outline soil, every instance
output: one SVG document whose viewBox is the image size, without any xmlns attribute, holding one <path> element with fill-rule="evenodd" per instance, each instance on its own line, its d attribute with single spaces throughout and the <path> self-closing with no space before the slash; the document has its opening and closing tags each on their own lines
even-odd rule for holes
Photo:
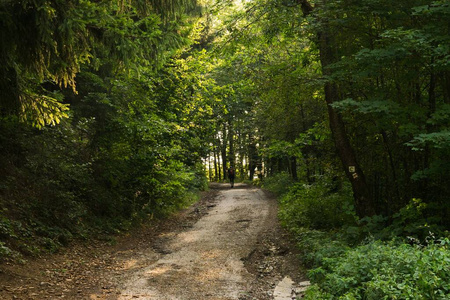
<svg viewBox="0 0 450 300">
<path fill-rule="evenodd" d="M 115 245 L 100 241 L 74 245 L 58 254 L 28 261 L 24 264 L 3 263 L 0 267 L 0 299 L 138 299 L 223 300 L 227 299 L 250 300 L 274 299 L 273 293 L 277 284 L 287 276 L 297 283 L 304 280 L 294 242 L 278 224 L 276 199 L 268 193 L 250 186 L 237 183 L 232 189 L 226 184 L 211 184 L 210 190 L 204 193 L 200 201 L 191 207 L 168 218 L 142 227 L 118 238 Z"/>
</svg>

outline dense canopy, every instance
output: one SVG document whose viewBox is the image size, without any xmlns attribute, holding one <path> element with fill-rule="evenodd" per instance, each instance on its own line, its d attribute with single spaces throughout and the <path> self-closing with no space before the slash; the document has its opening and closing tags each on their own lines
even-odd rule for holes
<svg viewBox="0 0 450 300">
<path fill-rule="evenodd" d="M 342 228 L 361 241 L 369 234 L 381 239 L 410 236 L 423 240 L 430 233 L 447 236 L 450 224 L 450 3 L 445 0 L 247 0 L 173 0 L 75 0 L 2 0 L 0 7 L 0 257 L 56 249 L 74 238 L 122 230 L 150 218 L 163 216 L 194 201 L 198 190 L 207 188 L 207 181 L 226 181 L 229 166 L 235 167 L 238 180 L 263 186 L 280 193 L 280 219 L 287 227 L 326 230 Z"/>
</svg>

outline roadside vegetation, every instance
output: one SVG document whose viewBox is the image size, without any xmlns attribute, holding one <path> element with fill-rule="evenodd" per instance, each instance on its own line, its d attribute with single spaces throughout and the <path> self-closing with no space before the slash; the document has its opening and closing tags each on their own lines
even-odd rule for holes
<svg viewBox="0 0 450 300">
<path fill-rule="evenodd" d="M 205 189 L 208 181 L 227 181 L 227 168 L 234 166 L 237 180 L 255 183 L 278 194 L 280 201 L 279 219 L 297 239 L 313 285 L 307 293 L 307 299 L 449 299 L 450 157 L 450 10 L 449 1 L 409 0 L 344 0 L 162 1 L 158 0 L 108 1 L 22 1 L 3 1 L 0 5 L 2 43 L 0 49 L 0 259 L 8 260 L 55 251 L 75 239 L 108 238 L 109 234 L 126 230 L 146 220 L 163 216 L 194 201 L 199 190 Z"/>
<path fill-rule="evenodd" d="M 1 94 L 0 119 L 0 259 L 8 260 L 54 252 L 76 239 L 89 240 L 93 238 L 112 239 L 112 235 L 129 229 L 147 220 L 164 216 L 197 200 L 198 191 L 206 188 L 206 179 L 202 162 L 207 146 L 198 140 L 214 128 L 209 125 L 211 117 L 200 90 L 208 83 L 196 69 L 196 63 L 187 57 L 195 38 L 195 18 L 199 8 L 195 1 L 154 1 L 150 7 L 142 1 L 16 1 L 3 1 L 0 5 L 2 41 L 0 49 L 0 90 Z M 197 105 L 203 105 L 203 112 L 196 110 Z M 193 123 L 195 119 L 201 119 L 203 123 Z"/>
<path fill-rule="evenodd" d="M 424 202 L 414 199 L 390 219 L 378 215 L 361 219 L 354 214 L 351 190 L 347 187 L 338 192 L 330 194 L 329 190 L 332 185 L 324 186 L 324 178 L 313 184 L 294 183 L 286 191 L 286 181 L 290 180 L 287 173 L 266 180 L 263 186 L 275 192 L 284 191 L 278 194 L 280 201 L 279 219 L 296 239 L 303 264 L 309 269 L 308 277 L 313 284 L 306 293 L 305 299 L 448 299 L 450 278 L 450 243 L 448 231 L 430 222 L 426 216 Z"/>
</svg>

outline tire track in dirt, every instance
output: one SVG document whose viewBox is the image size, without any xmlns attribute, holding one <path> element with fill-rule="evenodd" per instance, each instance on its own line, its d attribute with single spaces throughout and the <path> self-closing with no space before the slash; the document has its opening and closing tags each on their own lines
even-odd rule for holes
<svg viewBox="0 0 450 300">
<path fill-rule="evenodd" d="M 124 276 L 117 288 L 121 291 L 117 299 L 159 299 L 163 300 L 184 299 L 226 300 L 231 299 L 238 299 L 249 290 L 249 284 L 253 277 L 245 268 L 243 260 L 248 257 L 254 249 L 259 232 L 266 229 L 270 206 L 269 201 L 261 190 L 255 188 L 249 189 L 241 185 L 237 185 L 232 189 L 221 190 L 218 196 L 216 205 L 204 216 L 190 228 L 177 233 L 168 233 L 161 237 L 164 241 L 164 254 L 153 263 L 145 267 L 139 268 Z M 153 252 L 149 256 L 156 256 Z"/>
</svg>

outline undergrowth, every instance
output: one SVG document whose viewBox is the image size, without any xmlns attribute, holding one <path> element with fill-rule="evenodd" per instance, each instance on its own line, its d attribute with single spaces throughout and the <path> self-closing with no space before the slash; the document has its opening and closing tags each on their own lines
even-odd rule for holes
<svg viewBox="0 0 450 300">
<path fill-rule="evenodd" d="M 303 299 L 365 299 L 369 300 L 388 299 L 450 299 L 450 247 L 449 234 L 443 228 L 436 225 L 426 212 L 428 206 L 420 199 L 412 199 L 407 205 L 390 217 L 378 215 L 359 219 L 354 212 L 350 187 L 342 183 L 336 190 L 336 182 L 321 177 L 312 184 L 289 182 L 286 174 L 281 174 L 268 181 L 264 187 L 276 192 L 279 197 L 279 220 L 296 237 L 302 263 L 309 269 L 308 276 L 312 284 Z"/>
<path fill-rule="evenodd" d="M 448 239 L 442 239 L 428 245 L 412 245 L 399 241 L 384 242 L 377 240 L 373 240 L 344 252 L 337 256 L 323 259 L 321 265 L 309 271 L 309 277 L 314 285 L 307 292 L 305 299 L 366 299 L 370 300 L 387 299 L 450 299 L 450 243 Z"/>
<path fill-rule="evenodd" d="M 163 217 L 192 203 L 197 200 L 199 190 L 205 189 L 207 183 L 201 164 L 187 164 L 176 157 L 156 160 L 151 152 L 133 154 L 128 156 L 105 154 L 101 159 L 88 152 L 92 150 L 79 139 L 79 133 L 67 124 L 52 128 L 45 128 L 39 131 L 22 126 L 0 122 L 0 170 L 3 175 L 0 179 L 0 260 L 16 260 L 23 257 L 55 252 L 75 239 L 87 240 L 92 238 L 103 239 L 129 229 L 149 219 Z"/>
</svg>

